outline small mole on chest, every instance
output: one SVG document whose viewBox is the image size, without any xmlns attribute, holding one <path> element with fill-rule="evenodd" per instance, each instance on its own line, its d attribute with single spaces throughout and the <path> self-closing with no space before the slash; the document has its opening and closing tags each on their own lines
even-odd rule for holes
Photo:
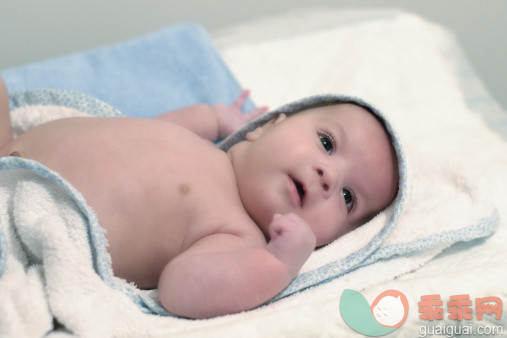
<svg viewBox="0 0 507 338">
<path fill-rule="evenodd" d="M 185 196 L 189 194 L 191 190 L 190 186 L 187 184 L 180 184 L 178 188 L 180 195 Z"/>
</svg>

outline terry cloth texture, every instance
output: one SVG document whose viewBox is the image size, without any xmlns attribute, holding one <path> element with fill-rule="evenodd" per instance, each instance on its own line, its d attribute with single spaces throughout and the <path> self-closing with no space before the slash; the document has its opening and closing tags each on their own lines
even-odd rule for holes
<svg viewBox="0 0 507 338">
<path fill-rule="evenodd" d="M 169 315 L 158 302 L 156 291 L 144 291 L 113 276 L 104 234 L 93 212 L 78 191 L 56 173 L 36 162 L 15 157 L 5 157 L 0 160 L 0 179 L 2 190 L 0 222 L 1 228 L 0 282 L 5 306 L 1 311 L 16 319 L 8 323 L 22 328 L 34 302 L 39 304 L 37 317 L 47 320 L 54 314 L 69 327 L 79 330 L 91 323 L 83 319 L 98 320 L 84 310 L 91 300 L 120 314 L 123 308 L 129 315 L 136 307 L 144 313 Z M 469 181 L 455 172 L 429 171 L 427 180 L 408 175 L 407 161 L 400 137 L 386 119 L 386 126 L 393 138 L 399 163 L 400 177 L 400 190 L 393 204 L 366 224 L 314 253 L 302 269 L 302 273 L 280 294 L 270 301 L 273 302 L 308 288 L 333 280 L 358 267 L 367 266 L 373 276 L 385 274 L 375 263 L 387 260 L 394 263 L 390 272 L 396 275 L 406 272 L 407 267 L 414 269 L 437 253 L 457 241 L 467 241 L 493 233 L 496 222 L 496 213 Z M 102 116 L 119 116 L 119 112 L 106 104 L 84 95 L 71 92 L 38 90 L 11 95 L 13 125 L 17 133 L 56 117 L 92 114 Z M 303 109 L 331 102 L 354 102 L 369 109 L 382 119 L 386 118 L 376 108 L 357 98 L 330 95 L 312 97 L 285 106 L 258 119 L 224 141 L 226 145 L 280 112 L 290 115 Z M 446 198 L 436 199 L 430 187 L 434 180 L 442 191 L 447 191 Z M 432 209 L 437 202 L 442 211 L 432 213 L 419 202 L 430 199 Z M 17 285 L 26 285 L 27 291 L 36 299 L 20 297 Z M 429 188 L 422 191 L 408 191 L 412 179 L 415 186 Z M 397 257 L 408 260 L 410 264 L 396 264 Z M 425 231 L 414 232 L 413 221 Z"/>
</svg>

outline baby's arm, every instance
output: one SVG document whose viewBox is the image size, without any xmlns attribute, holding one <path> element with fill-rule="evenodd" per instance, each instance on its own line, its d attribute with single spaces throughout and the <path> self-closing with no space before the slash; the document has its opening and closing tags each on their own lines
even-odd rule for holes
<svg viewBox="0 0 507 338">
<path fill-rule="evenodd" d="M 258 116 L 267 111 L 267 107 L 260 107 L 244 114 L 240 113 L 242 108 L 249 95 L 249 91 L 245 90 L 239 95 L 231 105 L 221 104 L 215 104 L 211 105 L 203 104 L 194 105 L 166 113 L 155 118 L 157 119 L 172 122 L 188 129 L 200 136 L 211 141 L 215 141 L 219 138 L 224 138 L 234 131 Z"/>
<path fill-rule="evenodd" d="M 245 311 L 261 305 L 283 290 L 296 275 L 315 247 L 315 237 L 305 222 L 296 215 L 275 216 L 270 227 L 272 238 L 267 245 L 254 247 L 243 238 L 230 234 L 213 234 L 198 241 L 190 248 L 171 261 L 165 268 L 160 278 L 158 286 L 160 302 L 170 312 L 180 316 L 194 318 L 206 318 Z"/>
<path fill-rule="evenodd" d="M 0 76 L 0 149 L 10 141 L 12 140 L 12 130 L 9 112 L 9 104 L 7 90 L 4 81 Z"/>
</svg>

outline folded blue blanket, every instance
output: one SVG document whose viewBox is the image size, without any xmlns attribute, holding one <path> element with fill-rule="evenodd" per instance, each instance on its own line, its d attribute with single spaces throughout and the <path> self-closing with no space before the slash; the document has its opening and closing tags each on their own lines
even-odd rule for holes
<svg viewBox="0 0 507 338">
<path fill-rule="evenodd" d="M 92 50 L 61 57 L 12 69 L 5 70 L 0 73 L 4 79 L 10 92 L 39 88 L 47 88 L 71 90 L 87 94 L 108 103 L 121 111 L 125 115 L 135 117 L 153 117 L 162 113 L 197 103 L 231 103 L 241 91 L 240 86 L 219 55 L 206 31 L 199 25 L 192 23 L 186 23 L 169 27 L 136 39 Z M 255 108 L 250 100 L 245 104 L 244 111 Z"/>
</svg>

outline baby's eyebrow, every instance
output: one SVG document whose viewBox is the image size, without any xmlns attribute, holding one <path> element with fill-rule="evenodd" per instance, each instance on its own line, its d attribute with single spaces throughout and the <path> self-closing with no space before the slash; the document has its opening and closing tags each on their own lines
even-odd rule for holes
<svg viewBox="0 0 507 338">
<path fill-rule="evenodd" d="M 347 146 L 349 143 L 350 138 L 349 138 L 347 130 L 340 125 L 337 125 L 338 135 L 339 140 L 337 141 L 343 146 Z"/>
<path fill-rule="evenodd" d="M 335 131 L 334 135 L 336 143 L 342 147 L 347 145 L 349 141 L 349 137 L 347 132 L 345 128 L 337 121 L 334 119 L 330 118 L 330 120 L 327 124 L 327 125 L 332 127 Z"/>
</svg>

